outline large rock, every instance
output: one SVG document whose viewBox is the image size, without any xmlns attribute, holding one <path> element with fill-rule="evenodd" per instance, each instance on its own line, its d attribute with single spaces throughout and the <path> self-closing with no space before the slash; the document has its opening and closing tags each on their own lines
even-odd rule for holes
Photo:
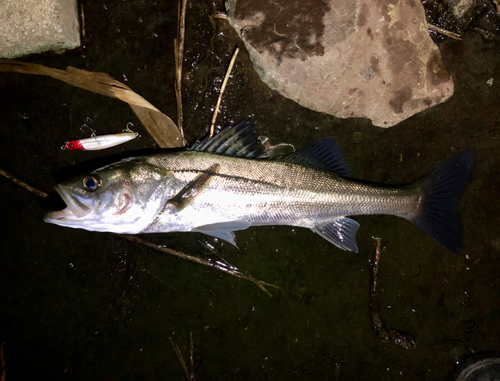
<svg viewBox="0 0 500 381">
<path fill-rule="evenodd" d="M 369 117 L 375 126 L 390 127 L 418 112 L 447 100 L 453 93 L 453 83 L 441 60 L 440 52 L 429 36 L 423 8 L 419 0 L 227 0 L 228 19 L 244 42 L 257 72 L 265 83 L 285 96 L 308 108 L 340 117 Z"/>
</svg>

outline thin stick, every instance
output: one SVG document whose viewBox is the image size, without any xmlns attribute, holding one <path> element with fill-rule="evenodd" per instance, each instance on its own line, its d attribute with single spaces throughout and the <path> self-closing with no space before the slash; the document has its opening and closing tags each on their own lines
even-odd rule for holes
<svg viewBox="0 0 500 381">
<path fill-rule="evenodd" d="M 223 94 L 230 74 L 240 48 L 236 47 L 233 54 L 225 76 L 220 90 L 219 95 L 215 109 L 213 115 L 211 123 L 210 132 L 210 138 L 213 136 L 215 127 L 215 123 L 217 118 L 218 112 Z"/>
<path fill-rule="evenodd" d="M 147 272 L 153 277 L 155 278 L 170 288 L 177 292 L 179 292 L 179 290 L 178 290 L 164 281 L 164 280 L 152 273 L 148 270 Z"/>
<path fill-rule="evenodd" d="M 179 348 L 173 341 L 171 337 L 169 337 L 171 343 L 176 354 L 185 374 L 188 381 L 190 380 L 190 375 L 184 360 Z"/>
<path fill-rule="evenodd" d="M 272 294 L 264 287 L 266 286 L 278 289 L 282 291 L 281 287 L 256 279 L 249 274 L 245 274 L 233 266 L 229 266 L 219 261 L 211 261 L 202 259 L 194 256 L 188 255 L 170 248 L 160 247 L 153 243 L 141 239 L 131 235 L 118 235 L 121 237 L 130 241 L 145 245 L 155 250 L 169 254 L 195 263 L 214 268 L 218 270 L 236 277 L 253 282 L 267 294 L 272 298 Z"/>
<path fill-rule="evenodd" d="M 191 330 L 190 335 L 190 362 L 191 368 L 190 377 L 190 381 L 194 381 L 195 380 L 194 375 L 194 363 L 193 359 L 194 347 L 193 337 L 193 333 Z"/>
<path fill-rule="evenodd" d="M 436 26 L 432 24 L 428 24 L 428 29 L 439 33 L 445 35 L 449 37 L 457 40 L 461 40 L 460 35 L 441 28 Z"/>
<path fill-rule="evenodd" d="M 183 129 L 183 121 L 182 98 L 181 90 L 182 86 L 182 70 L 184 46 L 185 30 L 185 19 L 187 0 L 178 0 L 178 20 L 177 39 L 174 40 L 174 50 L 176 73 L 175 89 L 177 104 L 177 124 L 180 131 L 183 142 L 185 144 Z"/>
<path fill-rule="evenodd" d="M 84 5 L 82 4 L 80 4 L 81 24 L 82 22 L 81 27 L 82 38 L 85 39 L 85 26 L 84 9 Z"/>
<path fill-rule="evenodd" d="M 1 169 L 0 170 L 0 174 L 5 177 L 11 180 L 16 184 L 31 192 L 40 197 L 46 198 L 50 196 L 44 192 L 32 187 L 29 185 L 16 178 L 7 172 Z"/>
<path fill-rule="evenodd" d="M 413 337 L 407 334 L 399 332 L 393 329 L 386 323 L 382 319 L 378 310 L 379 308 L 378 302 L 379 290 L 378 273 L 380 265 L 380 261 L 382 248 L 381 238 L 376 238 L 376 246 L 374 262 L 372 268 L 372 277 L 369 310 L 373 329 L 375 330 L 382 339 L 383 342 L 389 343 L 394 345 L 398 345 L 406 349 L 411 349 L 415 347 L 415 341 Z"/>
<path fill-rule="evenodd" d="M 179 62 L 178 58 L 179 54 L 178 49 L 178 40 L 177 37 L 174 41 L 174 46 L 175 72 L 175 77 L 174 88 L 176 96 L 177 112 L 177 125 L 181 133 L 181 137 L 183 137 L 183 129 L 182 127 L 183 119 L 182 100 L 181 85 L 180 85 L 182 77 L 182 73 L 178 69 L 178 62 Z"/>
</svg>

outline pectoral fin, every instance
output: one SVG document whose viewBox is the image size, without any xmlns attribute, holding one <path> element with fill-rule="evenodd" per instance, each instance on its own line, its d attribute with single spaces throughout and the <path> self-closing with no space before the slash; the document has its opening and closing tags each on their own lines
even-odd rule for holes
<svg viewBox="0 0 500 381">
<path fill-rule="evenodd" d="M 330 222 L 322 225 L 318 225 L 311 230 L 341 249 L 352 251 L 357 253 L 358 249 L 355 238 L 357 230 L 359 227 L 359 223 L 352 219 L 347 217 L 342 217 Z"/>
<path fill-rule="evenodd" d="M 247 221 L 229 221 L 231 222 L 218 223 L 207 225 L 200 226 L 191 230 L 197 232 L 198 232 L 218 238 L 224 240 L 237 247 L 235 241 L 234 230 L 242 230 L 248 228 L 251 224 Z"/>
<path fill-rule="evenodd" d="M 215 164 L 210 167 L 204 172 L 200 174 L 194 179 L 179 191 L 173 198 L 169 200 L 169 204 L 173 206 L 176 210 L 178 212 L 183 209 L 195 200 L 196 196 L 200 194 L 207 186 L 217 172 L 220 166 L 219 164 Z"/>
</svg>

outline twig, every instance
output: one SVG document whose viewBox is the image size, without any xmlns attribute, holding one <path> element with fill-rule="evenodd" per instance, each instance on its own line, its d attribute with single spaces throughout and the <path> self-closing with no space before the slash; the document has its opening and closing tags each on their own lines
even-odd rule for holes
<svg viewBox="0 0 500 381">
<path fill-rule="evenodd" d="M 245 274 L 236 268 L 225 264 L 219 261 L 211 261 L 185 254 L 170 248 L 160 247 L 153 243 L 141 239 L 131 235 L 118 235 L 130 241 L 145 245 L 155 250 L 163 252 L 196 263 L 209 267 L 211 267 L 223 272 L 245 280 L 253 282 L 267 294 L 272 297 L 272 294 L 264 287 L 271 287 L 281 290 L 283 289 L 276 285 L 272 284 L 256 279 L 249 274 Z"/>
<path fill-rule="evenodd" d="M 372 268 L 372 278 L 370 298 L 370 315 L 373 328 L 379 335 L 383 341 L 391 344 L 398 345 L 406 349 L 411 349 L 415 347 L 415 341 L 412 336 L 397 331 L 393 329 L 386 323 L 382 319 L 378 311 L 378 297 L 379 293 L 378 280 L 378 274 L 382 248 L 381 238 L 376 238 L 376 246 L 374 262 Z"/>
<path fill-rule="evenodd" d="M 153 277 L 155 278 L 170 288 L 177 292 L 179 292 L 179 290 L 178 290 L 164 281 L 164 280 L 152 273 L 148 270 L 147 272 Z"/>
<path fill-rule="evenodd" d="M 174 47 L 175 65 L 176 73 L 175 88 L 177 104 L 177 124 L 180 131 L 183 144 L 185 144 L 185 140 L 183 130 L 183 121 L 182 98 L 181 90 L 182 86 L 182 70 L 184 46 L 185 30 L 185 19 L 187 0 L 178 0 L 178 20 L 177 37 L 174 41 Z"/>
<path fill-rule="evenodd" d="M 179 348 L 173 341 L 171 337 L 169 337 L 171 343 L 176 354 L 185 374 L 188 381 L 191 380 L 190 375 L 184 360 Z"/>
<path fill-rule="evenodd" d="M 210 132 L 210 138 L 213 136 L 215 127 L 215 123 L 217 118 L 218 112 L 223 94 L 230 74 L 240 48 L 236 47 L 233 54 L 225 76 L 220 90 L 219 95 L 213 115 L 211 123 Z"/>
<path fill-rule="evenodd" d="M 80 8 L 81 22 L 81 28 L 82 38 L 85 39 L 85 24 L 84 9 L 84 5 L 82 4 L 80 4 Z"/>
<path fill-rule="evenodd" d="M 194 350 L 193 333 L 191 330 L 190 335 L 190 362 L 191 368 L 190 377 L 190 381 L 194 381 L 195 380 L 194 375 L 194 362 L 193 358 Z"/>
<path fill-rule="evenodd" d="M 460 35 L 441 28 L 436 26 L 432 24 L 428 24 L 428 29 L 439 33 L 445 35 L 449 37 L 457 40 L 461 40 Z"/>
<path fill-rule="evenodd" d="M 11 180 L 16 184 L 31 192 L 40 197 L 46 198 L 50 196 L 44 192 L 32 187 L 29 185 L 16 178 L 7 172 L 1 169 L 0 170 L 0 174 L 5 177 Z"/>
<path fill-rule="evenodd" d="M 175 352 L 183 370 L 188 381 L 193 381 L 195 380 L 194 375 L 194 367 L 193 356 L 194 348 L 193 337 L 193 333 L 191 330 L 190 335 L 190 372 L 188 369 L 178 346 L 174 343 L 172 338 L 170 336 L 169 339 Z"/>
<path fill-rule="evenodd" d="M 220 256 L 212 246 L 206 242 L 203 242 L 200 240 L 197 241 L 206 248 L 214 255 L 216 256 L 221 260 L 228 266 L 230 266 L 230 264 L 221 256 Z"/>
</svg>

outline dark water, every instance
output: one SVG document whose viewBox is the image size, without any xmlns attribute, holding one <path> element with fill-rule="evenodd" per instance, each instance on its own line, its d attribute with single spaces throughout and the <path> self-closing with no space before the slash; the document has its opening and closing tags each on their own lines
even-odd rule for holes
<svg viewBox="0 0 500 381">
<path fill-rule="evenodd" d="M 257 77 L 244 50 L 240 53 L 225 94 L 218 124 L 252 115 L 258 124 L 258 134 L 271 136 L 273 142 L 288 142 L 300 147 L 321 136 L 333 135 L 343 148 L 356 178 L 391 184 L 409 183 L 421 177 L 459 150 L 472 146 L 477 151 L 475 178 L 464 197 L 462 210 L 466 234 L 464 249 L 458 254 L 448 252 L 401 218 L 382 216 L 359 217 L 358 254 L 340 251 L 308 230 L 286 227 L 259 227 L 236 233 L 240 251 L 226 244 L 217 247 L 219 255 L 240 269 L 284 289 L 270 297 L 253 284 L 143 247 L 114 235 L 67 229 L 43 223 L 43 214 L 57 205 L 45 202 L 6 179 L 0 178 L 1 225 L 0 230 L 0 335 L 9 380 L 68 379 L 129 380 L 142 379 L 181 380 L 185 377 L 169 339 L 175 341 L 186 360 L 189 356 L 189 332 L 193 332 L 195 377 L 199 380 L 269 379 L 398 380 L 442 380 L 453 370 L 457 361 L 475 351 L 500 350 L 500 109 L 500 44 L 483 40 L 477 33 L 467 32 L 462 41 L 447 40 L 439 44 L 445 64 L 455 80 L 455 94 L 448 102 L 419 114 L 393 128 L 383 130 L 364 120 L 342 120 L 307 110 L 269 90 Z M 50 192 L 62 169 L 93 158 L 156 147 L 126 104 L 46 78 L 0 73 L 1 168 L 43 191 Z M 175 120 L 173 49 L 177 15 L 176 2 L 113 1 L 84 2 L 86 33 L 84 50 L 30 57 L 25 60 L 60 68 L 70 66 L 105 72 L 122 81 Z M 184 89 L 185 128 L 188 141 L 206 133 L 224 73 L 237 39 L 226 22 L 208 17 L 223 3 L 189 2 L 187 18 Z M 413 351 L 382 343 L 371 327 L 368 310 L 371 260 L 374 250 L 373 236 L 382 236 L 385 247 L 380 271 L 382 316 L 392 327 L 414 334 L 418 345 Z M 88 117 L 99 134 L 119 132 L 131 121 L 143 137 L 126 145 L 97 153 L 60 151 L 64 140 L 88 135 L 78 129 Z M 202 243 L 208 238 L 193 234 L 168 234 L 144 237 L 186 253 L 207 258 L 210 253 Z"/>
</svg>

